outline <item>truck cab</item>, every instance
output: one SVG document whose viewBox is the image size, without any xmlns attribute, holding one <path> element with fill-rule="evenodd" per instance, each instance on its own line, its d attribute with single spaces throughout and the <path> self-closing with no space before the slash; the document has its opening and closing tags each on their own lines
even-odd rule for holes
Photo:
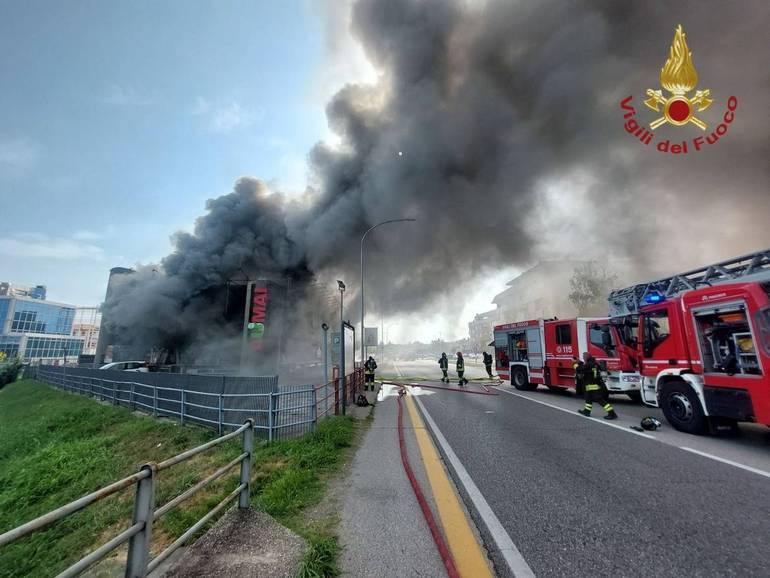
<svg viewBox="0 0 770 578">
<path fill-rule="evenodd" d="M 642 307 L 639 312 L 637 353 L 643 382 L 642 394 L 645 403 L 661 407 L 668 421 L 677 429 L 691 433 L 704 433 L 711 426 L 746 421 L 770 424 L 770 286 L 758 283 L 738 283 L 690 290 L 662 303 Z"/>
</svg>

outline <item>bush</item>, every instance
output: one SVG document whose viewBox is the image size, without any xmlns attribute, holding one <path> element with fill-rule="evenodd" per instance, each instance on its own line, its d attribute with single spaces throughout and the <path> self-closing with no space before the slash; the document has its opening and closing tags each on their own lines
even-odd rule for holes
<svg viewBox="0 0 770 578">
<path fill-rule="evenodd" d="M 17 358 L 14 358 L 0 364 L 0 388 L 12 382 L 16 381 L 20 372 L 22 365 L 21 361 Z"/>
</svg>

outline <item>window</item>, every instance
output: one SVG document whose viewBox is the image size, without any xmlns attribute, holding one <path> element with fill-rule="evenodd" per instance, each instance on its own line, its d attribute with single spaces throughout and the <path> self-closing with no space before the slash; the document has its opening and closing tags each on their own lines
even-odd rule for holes
<svg viewBox="0 0 770 578">
<path fill-rule="evenodd" d="M 670 333 L 669 317 L 667 309 L 660 309 L 662 310 L 653 311 L 645 315 L 644 324 L 644 341 L 645 355 L 650 356 L 659 345 L 669 337 Z"/>
<path fill-rule="evenodd" d="M 593 324 L 590 329 L 589 338 L 591 344 L 601 349 L 611 356 L 615 356 L 615 342 L 613 334 L 611 333 L 609 325 L 603 325 Z"/>
<path fill-rule="evenodd" d="M 556 326 L 556 341 L 557 345 L 569 345 L 572 343 L 571 336 L 571 328 L 569 324 L 562 324 Z"/>
</svg>

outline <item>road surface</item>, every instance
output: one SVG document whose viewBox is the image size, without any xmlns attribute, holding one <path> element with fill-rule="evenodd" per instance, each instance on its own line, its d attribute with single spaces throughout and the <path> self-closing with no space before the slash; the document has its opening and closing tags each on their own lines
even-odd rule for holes
<svg viewBox="0 0 770 578">
<path fill-rule="evenodd" d="M 514 544 L 536 576 L 718 576 L 727 575 L 768 576 L 770 522 L 770 446 L 765 428 L 747 427 L 739 438 L 692 437 L 667 428 L 651 434 L 637 434 L 627 427 L 652 410 L 618 399 L 616 405 L 623 419 L 613 423 L 576 414 L 580 402 L 573 396 L 538 391 L 522 393 L 507 386 L 490 389 L 496 396 L 437 390 L 435 395 L 416 397 L 444 457 L 501 576 L 506 574 L 505 552 L 498 547 L 502 533 Z M 433 361 L 396 362 L 397 370 L 419 378 L 433 371 Z M 503 529 L 487 522 L 490 512 Z M 472 382 L 470 390 L 483 392 L 481 384 Z"/>
</svg>

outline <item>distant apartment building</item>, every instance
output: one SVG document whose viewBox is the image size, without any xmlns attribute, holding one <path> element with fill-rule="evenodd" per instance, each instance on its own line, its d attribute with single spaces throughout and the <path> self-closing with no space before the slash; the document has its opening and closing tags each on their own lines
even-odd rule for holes
<svg viewBox="0 0 770 578">
<path fill-rule="evenodd" d="M 494 297 L 492 301 L 500 313 L 500 323 L 505 323 L 530 319 L 558 317 L 563 318 L 574 317 L 577 313 L 575 306 L 569 301 L 570 287 L 570 280 L 574 273 L 575 267 L 583 263 L 575 261 L 545 261 L 539 263 L 508 282 L 508 288 Z"/>
<path fill-rule="evenodd" d="M 497 305 L 499 324 L 539 318 L 569 318 L 579 315 L 576 306 L 570 301 L 569 296 L 573 289 L 571 282 L 576 270 L 589 266 L 614 278 L 613 289 L 639 282 L 643 279 L 661 277 L 663 269 L 656 266 L 642 269 L 629 260 L 616 259 L 605 262 L 597 261 L 565 260 L 542 261 L 508 282 L 508 288 L 494 297 L 492 302 Z M 598 317 L 607 315 L 607 306 L 604 295 L 600 295 L 583 314 Z"/>
<path fill-rule="evenodd" d="M 83 355 L 93 355 L 96 353 L 102 316 L 100 307 L 77 307 L 74 318 L 72 328 L 72 336 L 82 338 L 83 342 Z"/>
<path fill-rule="evenodd" d="M 42 285 L 30 286 L 25 286 L 13 284 L 6 282 L 0 282 L 0 296 L 21 297 L 28 297 L 33 299 L 46 300 L 46 286 Z"/>
<path fill-rule="evenodd" d="M 72 336 L 73 325 L 76 310 L 75 306 L 45 300 L 45 289 L 42 285 L 42 292 L 36 292 L 37 296 L 23 295 L 16 292 L 16 287 L 9 284 L 10 290 L 6 289 L 6 294 L 0 295 L 0 351 L 11 357 L 20 357 L 23 361 L 37 363 L 61 363 L 76 360 L 83 350 L 84 338 Z"/>
<path fill-rule="evenodd" d="M 499 323 L 499 309 L 494 309 L 486 312 L 477 314 L 472 321 L 468 323 L 469 331 L 469 342 L 470 352 L 475 353 L 479 353 L 485 350 L 493 338 L 493 327 Z"/>
</svg>

